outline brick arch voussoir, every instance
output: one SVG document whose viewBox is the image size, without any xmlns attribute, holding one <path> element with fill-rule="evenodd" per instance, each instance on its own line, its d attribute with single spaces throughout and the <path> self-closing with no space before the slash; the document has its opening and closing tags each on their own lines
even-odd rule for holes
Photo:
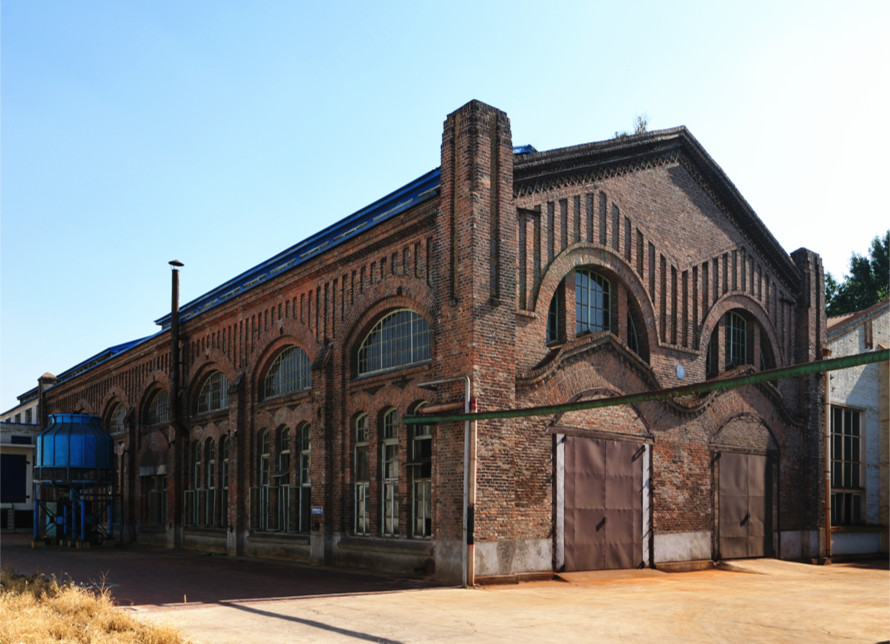
<svg viewBox="0 0 890 644">
<path fill-rule="evenodd" d="M 347 353 L 356 349 L 373 322 L 389 309 L 406 308 L 413 310 L 425 318 L 430 323 L 431 329 L 434 325 L 434 319 L 432 314 L 434 301 L 432 290 L 423 280 L 402 276 L 393 276 L 376 284 L 355 301 L 351 308 L 351 312 L 344 320 L 334 337 L 334 345 L 343 349 Z"/>
<path fill-rule="evenodd" d="M 748 409 L 737 412 L 727 417 L 723 417 L 717 422 L 719 423 L 715 431 L 709 432 L 710 436 L 709 441 L 710 444 L 720 444 L 719 438 L 722 432 L 733 422 L 739 420 L 743 420 L 751 422 L 751 424 L 758 424 L 763 426 L 770 438 L 771 447 L 776 448 L 779 444 L 778 438 L 773 430 L 772 424 L 768 420 L 761 415 Z"/>
<path fill-rule="evenodd" d="M 757 300 L 747 295 L 735 293 L 723 296 L 711 307 L 701 324 L 701 332 L 699 336 L 699 346 L 696 348 L 700 351 L 706 350 L 707 342 L 718 322 L 726 313 L 739 308 L 754 317 L 766 333 L 772 347 L 773 353 L 777 366 L 784 366 L 783 354 L 779 349 L 780 345 L 777 331 L 768 313 Z M 702 348 L 702 341 L 706 343 Z"/>
<path fill-rule="evenodd" d="M 566 404 L 577 402 L 584 400 L 592 400 L 600 398 L 623 396 L 625 392 L 609 386 L 599 386 L 579 391 L 563 401 Z M 636 402 L 628 405 L 632 408 L 637 418 L 644 428 L 648 438 L 654 439 L 651 421 L 647 417 L 642 408 Z M 566 412 L 560 412 L 549 418 L 547 427 L 552 427 L 558 424 Z"/>
<path fill-rule="evenodd" d="M 614 273 L 627 289 L 641 312 L 650 347 L 658 344 L 655 309 L 647 291 L 639 276 L 625 258 L 612 250 L 582 242 L 568 247 L 553 260 L 546 269 L 533 294 L 533 309 L 536 314 L 535 326 L 541 327 L 540 333 L 542 338 L 546 324 L 546 308 L 563 278 L 573 269 L 583 266 L 600 267 Z"/>
</svg>

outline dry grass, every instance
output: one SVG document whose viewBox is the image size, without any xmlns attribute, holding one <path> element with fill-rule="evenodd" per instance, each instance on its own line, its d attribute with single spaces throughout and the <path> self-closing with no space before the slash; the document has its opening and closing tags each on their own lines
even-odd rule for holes
<svg viewBox="0 0 890 644">
<path fill-rule="evenodd" d="M 60 642 L 69 643 L 91 643 L 174 644 L 187 642 L 174 628 L 144 624 L 114 604 L 107 588 L 99 588 L 96 592 L 36 575 L 26 577 L 4 567 L 0 573 L 0 613 L 2 620 L 0 627 L 0 644 Z"/>
</svg>

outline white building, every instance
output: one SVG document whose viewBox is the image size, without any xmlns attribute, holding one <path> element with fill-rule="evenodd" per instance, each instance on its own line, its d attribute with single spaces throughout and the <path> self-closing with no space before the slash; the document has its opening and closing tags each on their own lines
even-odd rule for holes
<svg viewBox="0 0 890 644">
<path fill-rule="evenodd" d="M 3 531 L 26 530 L 31 528 L 33 520 L 32 477 L 35 448 L 35 438 L 41 429 L 39 413 L 39 399 L 38 388 L 19 396 L 19 404 L 0 415 L 0 527 Z"/>
<path fill-rule="evenodd" d="M 890 362 L 881 362 L 832 372 L 830 376 L 831 484 L 831 554 L 835 558 L 888 552 L 888 491 L 890 487 L 888 427 L 890 423 Z M 862 311 L 828 319 L 828 341 L 832 357 L 841 357 L 890 347 L 890 300 L 884 300 Z"/>
</svg>

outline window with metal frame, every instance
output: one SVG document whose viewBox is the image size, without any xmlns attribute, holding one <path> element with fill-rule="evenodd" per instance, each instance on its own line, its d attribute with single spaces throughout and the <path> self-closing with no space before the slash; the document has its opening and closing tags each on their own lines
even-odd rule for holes
<svg viewBox="0 0 890 644">
<path fill-rule="evenodd" d="M 305 423 L 298 432 L 298 445 L 300 450 L 299 471 L 299 522 L 296 529 L 300 532 L 308 532 L 310 528 L 311 510 L 311 426 Z"/>
<path fill-rule="evenodd" d="M 575 272 L 576 321 L 576 335 L 611 330 L 610 282 L 606 278 L 591 270 L 578 268 Z"/>
<path fill-rule="evenodd" d="M 354 530 L 355 534 L 367 535 L 370 531 L 369 509 L 369 486 L 370 480 L 369 457 L 369 416 L 363 413 L 356 418 L 355 425 L 354 466 L 354 491 L 355 515 Z"/>
<path fill-rule="evenodd" d="M 106 425 L 108 433 L 113 435 L 121 433 L 125 431 L 125 424 L 126 410 L 122 404 L 117 401 L 112 407 L 107 417 Z"/>
<path fill-rule="evenodd" d="M 217 481 L 217 449 L 215 440 L 211 437 L 206 439 L 205 444 L 205 467 L 204 476 L 206 493 L 207 497 L 204 524 L 209 527 L 220 527 L 223 525 L 221 516 L 220 497 Z"/>
<path fill-rule="evenodd" d="M 864 488 L 862 480 L 862 412 L 853 409 L 837 406 L 831 406 L 831 485 L 832 489 L 831 508 L 831 525 L 855 525 L 864 523 L 863 510 L 863 498 Z"/>
<path fill-rule="evenodd" d="M 298 502 L 293 495 L 294 488 L 291 484 L 291 434 L 289 428 L 282 426 L 277 431 L 277 439 L 278 465 L 277 470 L 273 476 L 274 486 L 278 491 L 279 498 L 278 505 L 278 516 L 276 524 L 279 529 L 286 532 L 296 531 Z"/>
<path fill-rule="evenodd" d="M 274 397 L 311 389 L 311 381 L 310 362 L 308 356 L 303 349 L 297 346 L 291 346 L 279 353 L 272 363 L 264 380 L 263 398 L 266 399 Z"/>
<path fill-rule="evenodd" d="M 428 322 L 419 314 L 409 309 L 399 309 L 388 314 L 377 322 L 362 342 L 358 352 L 358 375 L 365 375 L 428 362 L 431 358 L 431 334 Z"/>
<path fill-rule="evenodd" d="M 432 470 L 432 425 L 415 425 L 411 427 L 410 467 L 412 483 L 412 515 L 411 536 L 415 538 L 429 538 L 432 533 L 432 513 L 431 492 Z"/>
<path fill-rule="evenodd" d="M 551 300 L 548 312 L 546 328 L 546 337 L 545 342 L 548 344 L 556 343 L 562 339 L 562 328 L 561 330 L 564 302 L 564 280 L 557 288 Z"/>
<path fill-rule="evenodd" d="M 748 356 L 748 325 L 747 320 L 737 312 L 731 311 L 726 315 L 726 363 L 727 367 L 732 367 L 749 363 Z"/>
<path fill-rule="evenodd" d="M 165 390 L 158 388 L 151 396 L 148 404 L 146 408 L 146 425 L 155 425 L 169 422 L 169 398 L 168 394 Z"/>
<path fill-rule="evenodd" d="M 197 400 L 197 413 L 204 413 L 228 408 L 228 382 L 226 377 L 221 371 L 215 371 L 206 377 L 199 392 Z"/>
<path fill-rule="evenodd" d="M 221 461 L 220 474 L 220 498 L 219 523 L 220 527 L 225 527 L 227 523 L 228 495 L 229 463 L 229 440 L 228 436 L 222 436 L 220 440 L 219 455 Z"/>
<path fill-rule="evenodd" d="M 382 535 L 387 536 L 399 536 L 399 506 L 398 499 L 399 477 L 398 427 L 396 423 L 396 409 L 391 409 L 383 414 L 382 423 L 381 468 L 382 484 Z"/>
</svg>

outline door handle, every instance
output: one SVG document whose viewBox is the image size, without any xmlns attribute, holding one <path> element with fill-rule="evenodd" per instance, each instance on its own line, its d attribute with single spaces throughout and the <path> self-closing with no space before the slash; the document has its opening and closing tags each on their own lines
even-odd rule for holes
<svg viewBox="0 0 890 644">
<path fill-rule="evenodd" d="M 606 517 L 603 517 L 596 527 L 596 531 L 599 531 L 606 525 L 607 519 Z"/>
<path fill-rule="evenodd" d="M 750 512 L 747 512 L 743 519 L 741 520 L 740 525 L 741 526 L 745 525 L 748 521 L 750 518 Z"/>
</svg>

